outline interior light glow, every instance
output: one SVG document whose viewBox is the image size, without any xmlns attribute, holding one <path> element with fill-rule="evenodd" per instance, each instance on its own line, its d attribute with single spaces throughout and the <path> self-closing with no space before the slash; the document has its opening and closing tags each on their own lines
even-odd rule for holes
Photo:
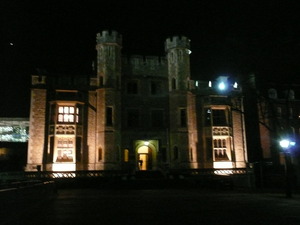
<svg viewBox="0 0 300 225">
<path fill-rule="evenodd" d="M 144 143 L 147 147 L 149 145 L 149 141 L 145 141 Z"/>
<path fill-rule="evenodd" d="M 210 87 L 212 87 L 212 82 L 210 80 L 208 83 L 209 88 Z"/>
<path fill-rule="evenodd" d="M 283 140 L 279 141 L 280 146 L 284 149 L 289 149 L 287 148 L 292 147 L 296 145 L 296 142 L 294 141 L 292 141 L 288 139 L 281 139 Z"/>
<path fill-rule="evenodd" d="M 236 81 L 233 85 L 233 88 L 238 88 L 238 85 Z"/>
<path fill-rule="evenodd" d="M 76 169 L 76 164 L 74 163 L 54 163 L 52 166 L 52 171 L 75 171 Z"/>
<path fill-rule="evenodd" d="M 218 84 L 218 88 L 221 90 L 225 90 L 226 88 L 226 86 L 224 82 L 223 81 Z"/>
</svg>

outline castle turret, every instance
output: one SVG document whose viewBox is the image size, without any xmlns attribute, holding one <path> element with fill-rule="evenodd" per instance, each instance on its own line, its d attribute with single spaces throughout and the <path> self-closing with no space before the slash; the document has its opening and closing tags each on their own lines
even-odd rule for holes
<svg viewBox="0 0 300 225">
<path fill-rule="evenodd" d="M 116 88 L 120 87 L 121 71 L 121 56 L 122 40 L 122 36 L 115 31 L 110 32 L 108 31 L 103 31 L 97 34 L 96 39 L 97 45 L 96 43 L 97 57 L 97 73 L 98 83 L 100 87 L 112 87 Z"/>
<path fill-rule="evenodd" d="M 119 147 L 118 143 L 120 143 L 120 122 L 121 100 L 120 94 L 121 84 L 121 54 L 122 36 L 115 31 L 110 32 L 106 31 L 97 34 L 96 42 L 97 56 L 97 75 L 98 87 L 96 90 L 97 101 L 96 106 L 96 117 L 95 121 L 91 121 L 91 125 L 96 121 L 96 149 L 99 150 L 95 153 L 91 152 L 89 161 L 92 162 L 96 159 L 95 166 L 91 166 L 90 168 L 97 169 L 118 169 L 119 161 Z"/>
<path fill-rule="evenodd" d="M 168 67 L 169 97 L 170 131 L 169 129 L 171 158 L 176 160 L 171 160 L 170 167 L 173 168 L 195 168 L 194 158 L 196 155 L 195 149 L 196 149 L 195 143 L 196 141 L 192 138 L 197 136 L 193 128 L 193 124 L 196 124 L 193 118 L 193 107 L 194 103 L 192 94 L 189 92 L 190 68 L 190 40 L 186 37 L 175 36 L 167 39 L 165 43 L 165 50 L 167 55 Z"/>
<path fill-rule="evenodd" d="M 188 88 L 188 81 L 190 78 L 190 58 L 189 56 L 191 52 L 190 49 L 190 41 L 187 37 L 181 36 L 183 37 L 175 36 L 167 39 L 165 43 L 165 50 L 167 54 L 168 64 L 169 86 L 169 90 L 187 90 Z"/>
</svg>

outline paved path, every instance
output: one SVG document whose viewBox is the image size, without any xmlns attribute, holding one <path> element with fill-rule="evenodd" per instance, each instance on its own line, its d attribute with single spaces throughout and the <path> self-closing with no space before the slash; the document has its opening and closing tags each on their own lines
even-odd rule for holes
<svg viewBox="0 0 300 225">
<path fill-rule="evenodd" d="M 174 189 L 134 190 L 113 190 L 93 189 L 65 189 L 59 190 L 57 195 L 54 199 L 39 201 L 33 198 L 30 206 L 22 204 L 19 204 L 10 209 L 6 208 L 2 213 L 1 217 L 0 224 L 11 224 L 16 225 L 24 224 L 37 225 L 41 224 L 46 225 L 92 225 L 96 224 L 103 225 L 117 225 L 121 224 L 130 225 L 200 225 L 266 225 L 300 225 L 300 196 L 295 196 L 291 199 L 285 198 L 284 194 L 260 194 L 238 193 L 231 191 L 213 191 L 189 189 L 183 190 Z"/>
</svg>

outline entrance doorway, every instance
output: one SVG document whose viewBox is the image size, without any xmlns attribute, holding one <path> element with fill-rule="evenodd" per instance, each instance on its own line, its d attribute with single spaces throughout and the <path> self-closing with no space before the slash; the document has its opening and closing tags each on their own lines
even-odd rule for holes
<svg viewBox="0 0 300 225">
<path fill-rule="evenodd" d="M 137 157 L 138 169 L 141 170 L 148 170 L 152 169 L 152 152 L 150 147 L 146 146 L 141 146 L 140 148 L 139 146 L 137 153 Z"/>
</svg>

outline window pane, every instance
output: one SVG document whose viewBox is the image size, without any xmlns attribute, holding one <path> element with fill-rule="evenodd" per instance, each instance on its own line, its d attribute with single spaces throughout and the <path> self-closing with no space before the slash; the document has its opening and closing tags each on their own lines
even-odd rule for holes
<svg viewBox="0 0 300 225">
<path fill-rule="evenodd" d="M 111 126 L 113 124 L 113 120 L 112 115 L 113 117 L 112 107 L 107 107 L 106 110 L 106 125 Z"/>
<path fill-rule="evenodd" d="M 214 110 L 212 111 L 213 113 L 213 126 L 226 126 L 228 125 L 226 115 L 225 110 Z"/>
<path fill-rule="evenodd" d="M 74 114 L 74 107 L 70 107 L 69 109 L 70 109 L 69 113 Z"/>
<path fill-rule="evenodd" d="M 62 117 L 64 117 L 63 121 L 66 122 L 68 122 L 68 114 L 64 114 L 64 116 Z"/>
<path fill-rule="evenodd" d="M 59 113 L 63 113 L 63 107 L 61 105 L 59 108 Z"/>
<path fill-rule="evenodd" d="M 64 113 L 69 113 L 69 107 L 64 107 Z"/>
<path fill-rule="evenodd" d="M 58 116 L 58 120 L 59 122 L 63 122 L 63 114 L 59 114 Z"/>
<path fill-rule="evenodd" d="M 182 127 L 186 127 L 187 123 L 186 109 L 180 109 L 180 126 Z"/>
<path fill-rule="evenodd" d="M 69 122 L 74 122 L 74 115 L 70 114 L 69 117 Z"/>
</svg>

